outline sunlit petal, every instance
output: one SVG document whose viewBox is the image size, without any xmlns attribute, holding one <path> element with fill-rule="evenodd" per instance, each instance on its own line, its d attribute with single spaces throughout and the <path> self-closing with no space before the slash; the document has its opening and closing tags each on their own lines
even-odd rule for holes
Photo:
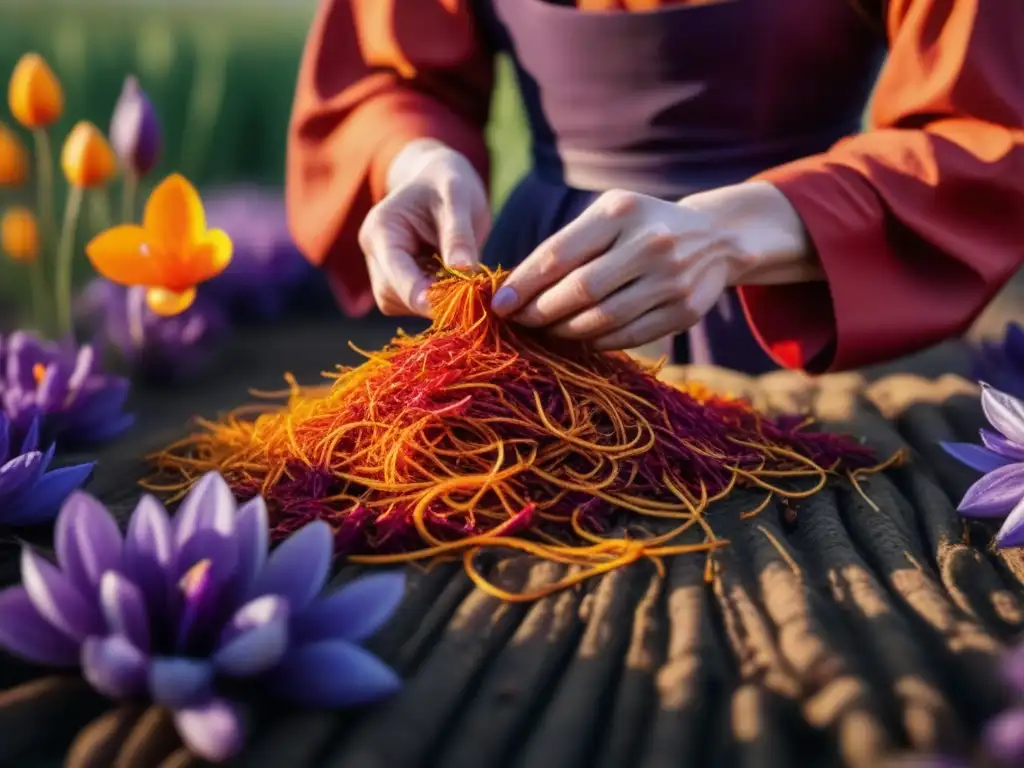
<svg viewBox="0 0 1024 768">
<path fill-rule="evenodd" d="M 222 230 L 215 229 L 207 232 L 201 242 L 192 249 L 190 264 L 191 273 L 189 276 L 192 282 L 199 283 L 211 279 L 224 271 L 230 264 L 233 252 L 233 244 L 227 233 Z"/>
<path fill-rule="evenodd" d="M 206 228 L 205 214 L 198 193 L 189 181 L 179 174 L 173 174 L 157 186 L 148 198 L 144 213 L 143 226 L 154 248 L 159 251 L 180 256 L 188 251 L 203 238 Z"/>
<path fill-rule="evenodd" d="M 123 225 L 109 229 L 93 238 L 86 246 L 86 254 L 94 268 L 100 275 L 118 284 L 129 285 L 160 286 L 163 281 L 163 272 L 158 258 L 147 245 L 145 229 L 132 225 Z"/>
<path fill-rule="evenodd" d="M 191 288 L 178 292 L 156 287 L 148 289 L 146 295 L 146 305 L 153 313 L 161 317 L 171 317 L 182 313 L 192 305 L 196 297 L 196 288 Z"/>
</svg>

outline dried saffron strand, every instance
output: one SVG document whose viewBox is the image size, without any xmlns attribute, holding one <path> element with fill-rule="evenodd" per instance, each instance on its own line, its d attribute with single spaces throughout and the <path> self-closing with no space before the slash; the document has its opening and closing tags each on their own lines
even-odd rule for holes
<svg viewBox="0 0 1024 768">
<path fill-rule="evenodd" d="M 653 370 L 622 354 L 596 353 L 581 345 L 550 345 L 530 332 L 498 320 L 487 309 L 504 273 L 487 271 L 472 275 L 449 273 L 430 290 L 435 324 L 418 337 L 400 333 L 388 348 L 366 355 L 363 365 L 324 373 L 330 386 L 305 390 L 289 375 L 283 408 L 254 415 L 251 407 L 213 423 L 154 457 L 160 475 L 175 474 L 177 481 L 148 487 L 181 495 L 205 472 L 218 469 L 240 495 L 263 493 L 271 510 L 273 534 L 279 538 L 317 517 L 334 525 L 337 552 L 358 563 L 385 564 L 461 559 L 478 586 L 506 600 L 531 600 L 646 557 L 660 570 L 662 557 L 696 551 L 711 554 L 726 543 L 716 536 L 707 510 L 740 487 L 764 492 L 742 517 L 755 516 L 776 497 L 803 498 L 819 491 L 831 476 L 857 477 L 884 468 L 864 446 L 834 435 L 803 432 L 807 419 L 766 420 L 742 400 L 718 396 L 699 384 L 680 388 L 658 381 Z M 490 549 L 515 550 L 572 567 L 565 579 L 536 592 L 513 595 L 488 582 L 474 564 L 477 553 Z M 635 534 L 643 520 L 661 524 L 662 533 Z"/>
</svg>

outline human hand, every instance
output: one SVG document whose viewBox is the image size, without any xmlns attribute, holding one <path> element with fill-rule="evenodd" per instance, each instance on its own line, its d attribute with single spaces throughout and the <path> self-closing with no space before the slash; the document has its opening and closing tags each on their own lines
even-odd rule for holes
<svg viewBox="0 0 1024 768">
<path fill-rule="evenodd" d="M 807 262 L 809 249 L 800 219 L 782 194 L 767 182 L 751 182 L 692 196 L 677 203 L 620 190 L 604 193 L 576 219 L 539 246 L 507 279 L 492 300 L 495 313 L 530 327 L 542 327 L 558 338 L 586 341 L 595 349 L 623 349 L 636 347 L 688 329 L 715 305 L 724 290 L 762 270 L 768 283 L 813 279 L 818 273 Z"/>
<path fill-rule="evenodd" d="M 481 246 L 490 228 L 490 210 L 484 185 L 476 171 L 464 156 L 439 142 L 425 139 L 412 142 L 397 155 L 388 171 L 388 193 L 368 214 L 359 232 L 359 243 L 365 255 L 374 297 L 379 308 L 385 315 L 429 314 L 426 292 L 433 279 L 416 260 L 426 252 L 439 252 L 443 262 L 449 267 L 467 269 L 478 265 Z"/>
</svg>

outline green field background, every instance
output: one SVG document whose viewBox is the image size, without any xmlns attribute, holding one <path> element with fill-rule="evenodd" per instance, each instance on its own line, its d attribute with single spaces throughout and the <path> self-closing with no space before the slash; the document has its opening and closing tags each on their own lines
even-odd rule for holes
<svg viewBox="0 0 1024 768">
<path fill-rule="evenodd" d="M 155 179 L 173 171 L 182 172 L 199 186 L 246 181 L 279 186 L 283 181 L 286 132 L 294 83 L 304 38 L 316 5 L 308 0 L 210 0 L 203 2 L 88 0 L 0 0 L 0 77 L 5 82 L 20 55 L 31 50 L 44 55 L 61 79 L 66 93 L 65 115 L 52 132 L 57 152 L 62 138 L 77 120 L 88 119 L 105 130 L 125 76 L 135 73 L 155 104 L 165 129 L 165 152 Z M 495 160 L 492 180 L 497 205 L 527 164 L 527 139 L 518 97 L 506 62 L 501 63 L 488 137 Z M 25 293 L 23 269 L 4 261 L 0 265 L 0 300 L 20 302 Z M 87 207 L 83 238 L 102 221 L 100 200 L 94 199 Z M 31 189 L 25 189 L 0 199 L 0 206 L 31 197 Z M 77 278 L 88 277 L 88 265 L 79 258 Z M 5 100 L 0 120 L 12 124 Z"/>
</svg>

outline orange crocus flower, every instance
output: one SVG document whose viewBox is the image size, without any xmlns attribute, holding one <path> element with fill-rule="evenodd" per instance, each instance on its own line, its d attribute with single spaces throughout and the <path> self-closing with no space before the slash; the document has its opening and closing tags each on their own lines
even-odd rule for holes
<svg viewBox="0 0 1024 768">
<path fill-rule="evenodd" d="M 87 256 L 98 273 L 113 282 L 128 286 L 143 286 L 147 288 L 147 304 L 154 313 L 163 316 L 175 315 L 186 310 L 195 299 L 196 286 L 220 274 L 230 263 L 233 247 L 229 236 L 220 229 L 208 230 L 202 202 L 195 188 L 182 176 L 173 174 L 159 184 L 146 201 L 142 225 L 121 225 L 101 233 L 86 246 Z"/>
<path fill-rule="evenodd" d="M 0 122 L 0 186 L 7 187 L 21 186 L 27 180 L 29 163 L 26 149 L 16 134 L 5 125 Z"/>
<path fill-rule="evenodd" d="M 32 263 L 39 255 L 39 233 L 35 216 L 29 209 L 22 207 L 13 207 L 5 211 L 0 221 L 0 248 L 14 261 L 21 263 Z"/>
<path fill-rule="evenodd" d="M 10 111 L 18 122 L 25 127 L 34 129 L 47 127 L 61 117 L 64 105 L 64 96 L 60 82 L 45 60 L 38 53 L 28 53 L 21 57 L 12 73 L 9 84 L 8 99 Z"/>
<path fill-rule="evenodd" d="M 88 121 L 80 121 L 74 126 L 64 142 L 61 158 L 61 166 L 65 176 L 70 184 L 84 188 L 101 186 L 113 177 L 117 169 L 116 157 L 107 139 L 97 127 Z"/>
</svg>

